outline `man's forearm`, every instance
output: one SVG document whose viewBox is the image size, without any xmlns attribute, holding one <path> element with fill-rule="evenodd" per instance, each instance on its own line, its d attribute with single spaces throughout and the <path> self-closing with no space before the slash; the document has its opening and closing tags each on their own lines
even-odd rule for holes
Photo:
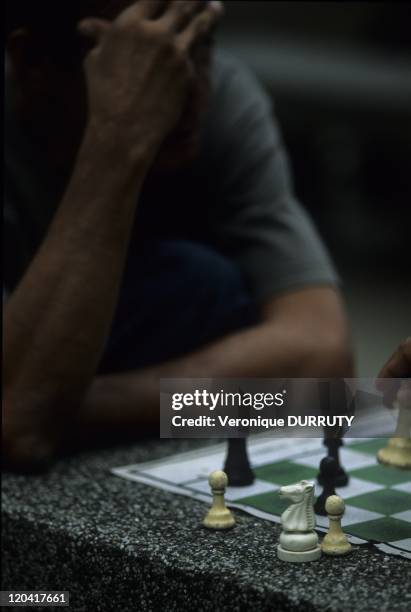
<svg viewBox="0 0 411 612">
<path fill-rule="evenodd" d="M 123 160 L 122 165 L 116 164 L 115 151 L 89 128 L 86 134 L 71 180 L 47 236 L 22 280 L 6 304 L 4 318 L 4 395 L 6 404 L 24 401 L 27 406 L 65 401 L 65 396 L 77 397 L 94 374 L 108 331 L 116 301 L 138 194 L 146 172 L 145 164 L 136 160 Z"/>
<path fill-rule="evenodd" d="M 81 424 L 92 427 L 103 427 L 151 425 L 158 423 L 159 415 L 159 382 L 161 378 L 191 378 L 290 377 L 349 377 L 353 375 L 350 349 L 346 339 L 317 334 L 303 333 L 299 325 L 288 326 L 270 321 L 223 338 L 186 356 L 149 368 L 96 378 L 90 388 L 79 413 Z"/>
</svg>

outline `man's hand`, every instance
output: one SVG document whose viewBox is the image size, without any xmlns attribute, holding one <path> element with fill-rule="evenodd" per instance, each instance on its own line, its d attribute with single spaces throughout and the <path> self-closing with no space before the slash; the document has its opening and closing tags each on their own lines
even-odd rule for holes
<svg viewBox="0 0 411 612">
<path fill-rule="evenodd" d="M 4 311 L 3 382 L 3 427 L 4 459 L 10 466 L 30 470 L 45 464 L 66 434 L 66 423 L 72 420 L 94 376 L 106 342 L 117 300 L 136 209 L 147 172 L 162 142 L 175 125 L 182 111 L 192 72 L 189 56 L 190 46 L 211 28 L 221 11 L 220 3 L 179 1 L 165 3 L 155 0 L 140 0 L 129 7 L 113 22 L 91 19 L 81 22 L 80 31 L 94 38 L 96 44 L 86 59 L 86 76 L 89 98 L 89 122 L 68 184 L 46 236 L 22 279 L 6 303 Z"/>
<path fill-rule="evenodd" d="M 405 339 L 384 365 L 378 375 L 378 379 L 376 384 L 378 389 L 384 393 L 384 401 L 387 405 L 391 405 L 396 397 L 399 389 L 399 381 L 394 379 L 403 378 L 411 378 L 411 337 Z M 407 398 L 411 393 L 411 384 L 403 385 L 402 393 L 405 394 L 407 389 Z"/>
<path fill-rule="evenodd" d="M 404 340 L 384 365 L 379 373 L 378 378 L 394 378 L 411 377 L 411 336 Z"/>
<path fill-rule="evenodd" d="M 125 10 L 113 22 L 90 18 L 79 23 L 79 32 L 94 39 L 96 44 L 86 58 L 85 65 L 89 99 L 89 123 L 102 138 L 114 139 L 129 155 L 137 154 L 137 160 L 143 153 L 153 158 L 166 137 L 175 126 L 181 116 L 193 71 L 189 53 L 192 45 L 212 28 L 222 11 L 222 3 L 187 0 L 168 2 L 164 10 L 164 2 L 157 0 L 139 0 Z"/>
</svg>

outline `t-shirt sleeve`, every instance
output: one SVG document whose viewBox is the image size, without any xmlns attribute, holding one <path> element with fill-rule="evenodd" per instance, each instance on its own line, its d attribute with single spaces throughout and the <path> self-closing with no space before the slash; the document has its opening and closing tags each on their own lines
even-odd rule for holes
<svg viewBox="0 0 411 612">
<path fill-rule="evenodd" d="M 214 157 L 215 186 L 214 203 L 209 216 L 211 234 L 218 249 L 239 264 L 253 294 L 257 300 L 264 300 L 284 290 L 313 285 L 335 285 L 339 280 L 327 252 L 309 216 L 294 196 L 287 157 L 278 126 L 273 115 L 270 101 L 254 77 L 240 64 L 231 60 L 221 62 L 211 114 L 213 122 L 210 128 L 210 136 L 215 144 Z"/>
</svg>

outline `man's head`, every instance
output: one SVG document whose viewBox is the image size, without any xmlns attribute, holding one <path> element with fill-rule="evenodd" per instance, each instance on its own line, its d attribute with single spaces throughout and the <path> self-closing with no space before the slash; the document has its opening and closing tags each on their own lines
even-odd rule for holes
<svg viewBox="0 0 411 612">
<path fill-rule="evenodd" d="M 48 122 L 57 111 L 57 117 L 64 116 L 66 120 L 60 129 L 72 132 L 83 132 L 87 113 L 87 101 L 83 67 L 83 61 L 94 44 L 79 32 L 78 23 L 86 17 L 96 17 L 112 21 L 125 9 L 133 4 L 131 0 L 47 0 L 6 0 L 6 23 L 8 59 L 19 94 L 20 111 L 31 116 L 30 121 Z M 192 54 L 195 76 L 187 101 L 186 109 L 180 122 L 165 144 L 160 156 L 163 165 L 168 165 L 167 158 L 172 164 L 189 157 L 208 100 L 209 76 L 212 42 L 212 32 L 192 47 Z M 165 10 L 171 0 L 162 3 Z M 58 122 L 54 121 L 53 131 Z"/>
</svg>

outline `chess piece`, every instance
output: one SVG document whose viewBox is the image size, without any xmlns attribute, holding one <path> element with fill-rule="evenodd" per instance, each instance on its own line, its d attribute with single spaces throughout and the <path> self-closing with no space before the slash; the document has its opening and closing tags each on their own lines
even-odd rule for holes
<svg viewBox="0 0 411 612">
<path fill-rule="evenodd" d="M 337 379 L 330 381 L 319 381 L 319 393 L 322 413 L 326 415 L 338 415 L 349 414 L 352 395 L 347 386 L 344 380 Z M 339 449 L 343 444 L 344 429 L 340 427 L 338 428 L 325 428 L 325 432 L 324 444 L 328 450 L 328 456 L 334 458 L 337 464 L 337 472 L 334 485 L 338 487 L 343 487 L 348 485 L 349 479 L 348 475 L 340 463 Z M 317 477 L 319 484 L 323 485 L 323 475 L 320 471 Z"/>
<path fill-rule="evenodd" d="M 335 438 L 324 439 L 324 444 L 328 450 L 328 456 L 334 459 L 336 463 L 336 471 L 334 483 L 334 486 L 338 487 L 342 487 L 347 486 L 349 481 L 349 477 L 340 463 L 339 453 L 339 449 L 343 444 L 343 440 L 339 437 Z M 317 476 L 317 480 L 319 484 L 324 485 L 324 475 L 321 469 L 321 462 L 320 465 L 320 470 Z"/>
<path fill-rule="evenodd" d="M 338 469 L 338 465 L 336 461 L 333 457 L 327 456 L 322 459 L 320 463 L 320 473 L 322 474 L 323 490 L 321 494 L 317 499 L 314 505 L 315 513 L 321 516 L 327 516 L 326 505 L 326 500 L 331 496 L 336 494 L 335 489 L 335 483 L 337 479 Z"/>
<path fill-rule="evenodd" d="M 229 482 L 231 486 L 247 486 L 253 484 L 254 480 L 254 474 L 251 468 L 248 457 L 247 450 L 246 438 L 230 438 L 228 441 L 228 449 L 223 470 L 227 474 Z"/>
<path fill-rule="evenodd" d="M 411 440 L 410 436 L 411 422 L 411 407 L 409 399 L 409 392 L 403 385 L 398 392 L 396 401 L 394 405 L 398 410 L 398 418 L 396 430 L 393 437 L 389 439 L 387 446 L 379 450 L 377 454 L 377 460 L 381 463 L 405 469 L 411 469 Z"/>
<path fill-rule="evenodd" d="M 329 520 L 329 530 L 323 539 L 321 546 L 322 551 L 326 554 L 335 556 L 344 555 L 348 553 L 352 550 L 352 546 L 348 541 L 346 536 L 341 527 L 341 520 L 345 510 L 345 505 L 343 499 L 336 495 L 331 495 L 327 500 L 325 506 Z"/>
<path fill-rule="evenodd" d="M 318 542 L 318 536 L 314 530 L 315 524 L 315 518 L 313 506 L 314 486 L 313 482 L 303 480 L 296 484 L 281 487 L 279 491 L 281 497 L 291 500 L 293 503 L 285 510 L 281 516 L 281 521 L 283 528 L 277 548 L 277 555 L 279 559 L 289 562 L 307 562 L 319 559 L 321 555 L 321 549 Z"/>
<path fill-rule="evenodd" d="M 228 482 L 227 476 L 222 470 L 218 470 L 211 473 L 209 477 L 209 484 L 212 490 L 213 500 L 211 507 L 203 521 L 203 525 L 208 528 L 217 530 L 226 529 L 233 527 L 235 523 L 234 517 L 230 510 L 225 505 L 224 495 Z"/>
</svg>

